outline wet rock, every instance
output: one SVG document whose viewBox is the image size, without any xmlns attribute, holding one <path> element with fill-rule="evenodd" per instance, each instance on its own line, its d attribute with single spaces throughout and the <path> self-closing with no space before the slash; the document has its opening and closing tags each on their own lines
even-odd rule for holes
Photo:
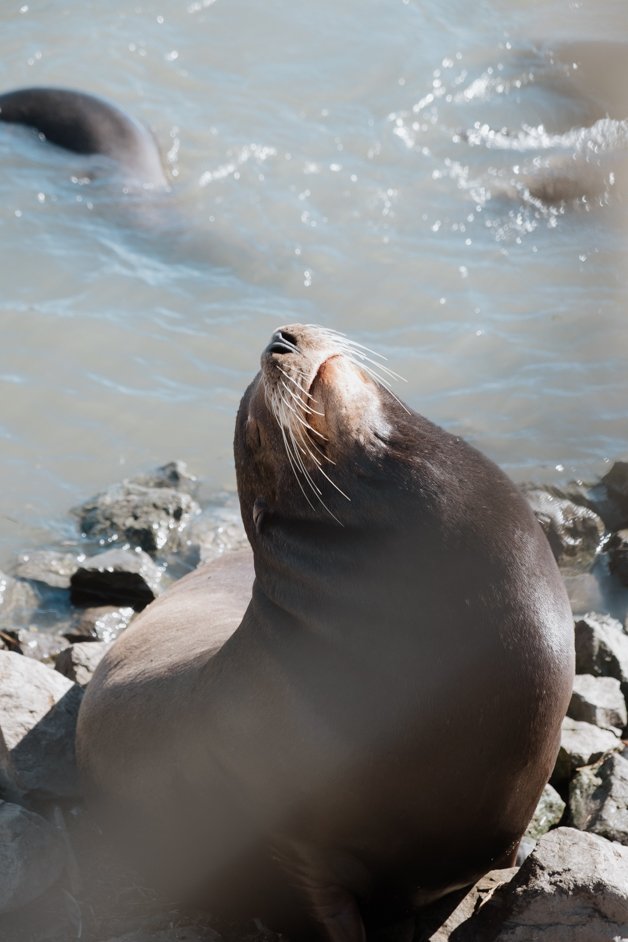
<svg viewBox="0 0 628 942">
<path fill-rule="evenodd" d="M 563 576 L 572 611 L 575 616 L 580 616 L 588 612 L 601 610 L 604 606 L 604 596 L 598 580 L 594 574 L 588 573 L 564 573 Z"/>
<path fill-rule="evenodd" d="M 551 779 L 551 785 L 559 786 L 569 781 L 578 768 L 589 765 L 595 762 L 607 753 L 621 751 L 623 745 L 620 739 L 611 731 L 601 729 L 591 724 L 566 717 L 562 724 L 561 743 L 555 767 Z"/>
<path fill-rule="evenodd" d="M 451 933 L 449 942 L 573 942 L 608 942 L 625 937 L 628 923 L 628 849 L 595 835 L 584 833 L 571 828 L 559 828 L 544 835 L 526 861 L 512 879 L 498 887 L 478 912 Z"/>
<path fill-rule="evenodd" d="M 12 577 L 0 571 L 0 628 L 12 629 L 16 625 L 24 624 L 36 608 L 39 602 L 39 596 L 35 589 L 27 582 Z"/>
<path fill-rule="evenodd" d="M 38 550 L 22 555 L 15 571 L 20 578 L 42 583 L 52 588 L 69 588 L 71 575 L 78 569 L 80 557 L 71 553 L 63 553 L 51 550 Z"/>
<path fill-rule="evenodd" d="M 129 478 L 128 482 L 151 488 L 170 488 L 190 494 L 195 493 L 199 479 L 188 471 L 186 463 L 180 460 L 174 460 L 147 472 L 140 473 Z"/>
<path fill-rule="evenodd" d="M 628 462 L 624 461 L 616 461 L 609 471 L 601 480 L 604 485 L 609 496 L 625 515 L 625 522 L 628 523 Z"/>
<path fill-rule="evenodd" d="M 13 653 L 0 651 L 0 714 L 4 736 L 9 750 L 19 786 L 29 793 L 38 797 L 53 799 L 75 797 L 79 792 L 74 750 L 74 738 L 78 711 L 83 692 L 81 688 L 50 668 L 34 660 Z"/>
<path fill-rule="evenodd" d="M 231 507 L 213 507 L 204 512 L 191 523 L 186 533 L 186 543 L 194 556 L 194 564 L 204 563 L 221 555 L 225 552 L 241 548 L 249 544 L 237 507 L 235 505 Z"/>
<path fill-rule="evenodd" d="M 547 784 L 544 789 L 532 819 L 529 824 L 525 834 L 526 838 L 536 841 L 544 834 L 559 823 L 563 815 L 566 805 L 558 793 L 551 785 Z"/>
<path fill-rule="evenodd" d="M 64 676 L 84 687 L 88 684 L 98 664 L 106 652 L 111 646 L 112 642 L 103 642 L 93 641 L 74 644 L 60 652 L 55 659 L 55 669 Z"/>
<path fill-rule="evenodd" d="M 572 697 L 566 714 L 574 719 L 590 723 L 603 729 L 608 729 L 619 735 L 628 722 L 626 707 L 619 680 L 609 677 L 597 677 L 587 674 L 575 675 Z"/>
<path fill-rule="evenodd" d="M 65 867 L 65 848 L 62 840 L 46 820 L 16 804 L 0 801 L 0 914 L 18 908 L 37 898 L 59 879 Z"/>
<path fill-rule="evenodd" d="M 580 673 L 612 677 L 623 683 L 628 683 L 628 636 L 623 630 L 621 623 L 607 615 L 590 613 L 575 622 L 576 671 Z"/>
<path fill-rule="evenodd" d="M 594 765 L 580 769 L 571 783 L 569 791 L 569 807 L 571 823 L 579 829 L 589 831 L 611 840 L 628 845 L 628 758 L 620 754 L 612 754 L 602 759 Z"/>
<path fill-rule="evenodd" d="M 155 479 L 143 478 L 151 481 L 150 485 L 130 480 L 112 486 L 74 510 L 79 519 L 81 530 L 86 536 L 110 542 L 117 541 L 128 542 L 150 553 L 178 547 L 181 532 L 200 509 L 195 500 L 185 491 L 160 483 L 155 486 Z"/>
<path fill-rule="evenodd" d="M 7 630 L 0 630 L 0 650 L 5 650 L 12 651 L 16 653 L 23 653 L 22 644 L 19 633 L 17 631 L 5 629 Z"/>
<path fill-rule="evenodd" d="M 517 873 L 518 867 L 490 871 L 473 886 L 438 929 L 433 933 L 429 935 L 429 942 L 448 942 L 451 934 L 456 928 L 472 916 L 491 896 L 498 887 L 511 879 Z"/>
<path fill-rule="evenodd" d="M 541 489 L 527 491 L 526 497 L 545 532 L 555 557 L 560 562 L 570 561 L 589 562 L 593 559 L 602 541 L 605 530 L 603 522 L 590 508 L 578 505 L 564 498 L 560 498 Z"/>
<path fill-rule="evenodd" d="M 75 605 L 93 606 L 100 604 L 114 604 L 131 607 L 139 612 L 158 595 L 162 571 L 147 554 L 140 550 L 111 549 L 83 561 L 71 580 L 71 599 Z"/>
<path fill-rule="evenodd" d="M 628 529 L 624 529 L 614 533 L 609 540 L 607 547 L 609 555 L 609 569 L 620 581 L 623 585 L 628 586 Z"/>
<path fill-rule="evenodd" d="M 65 639 L 73 643 L 92 641 L 114 641 L 129 624 L 135 613 L 133 607 L 105 606 L 97 606 L 85 609 L 80 612 L 72 630 L 64 634 Z"/>
<path fill-rule="evenodd" d="M 35 627 L 21 628 L 19 633 L 21 653 L 36 660 L 51 663 L 59 652 L 66 646 L 66 641 L 61 633 L 45 628 L 41 630 Z"/>
</svg>

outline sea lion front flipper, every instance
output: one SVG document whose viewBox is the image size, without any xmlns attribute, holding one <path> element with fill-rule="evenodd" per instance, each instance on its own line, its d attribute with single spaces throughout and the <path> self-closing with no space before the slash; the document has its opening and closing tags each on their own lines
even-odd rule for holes
<svg viewBox="0 0 628 942">
<path fill-rule="evenodd" d="M 353 858 L 345 858 L 339 851 L 333 860 L 329 860 L 329 852 L 322 852 L 307 842 L 282 836 L 273 840 L 273 858 L 307 908 L 312 925 L 312 930 L 316 926 L 316 938 L 324 942 L 366 942 L 366 932 L 355 894 L 346 887 L 347 882 L 355 888 L 355 878 L 363 878 L 362 869 Z"/>
<path fill-rule="evenodd" d="M 342 887 L 330 885 L 311 885 L 306 888 L 309 906 L 322 931 L 322 937 L 327 942 L 366 942 L 366 935 L 364 926 L 355 897 Z"/>
</svg>

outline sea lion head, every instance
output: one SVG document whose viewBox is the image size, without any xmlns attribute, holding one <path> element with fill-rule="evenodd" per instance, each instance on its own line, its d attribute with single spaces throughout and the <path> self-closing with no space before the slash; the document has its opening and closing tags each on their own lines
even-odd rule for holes
<svg viewBox="0 0 628 942">
<path fill-rule="evenodd" d="M 364 511 L 365 490 L 382 486 L 382 467 L 391 453 L 401 457 L 413 436 L 409 428 L 413 414 L 387 388 L 394 374 L 376 360 L 376 355 L 337 332 L 316 326 L 292 324 L 276 329 L 261 356 L 261 369 L 244 395 L 236 423 L 235 449 L 242 517 L 253 546 L 264 530 L 279 521 L 291 520 L 333 528 L 355 526 Z"/>
</svg>

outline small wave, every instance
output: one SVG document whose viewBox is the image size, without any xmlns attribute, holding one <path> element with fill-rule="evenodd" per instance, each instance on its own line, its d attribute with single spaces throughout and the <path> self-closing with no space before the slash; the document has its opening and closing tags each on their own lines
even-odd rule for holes
<svg viewBox="0 0 628 942">
<path fill-rule="evenodd" d="M 487 148 L 521 152 L 559 150 L 580 153 L 596 154 L 628 148 L 628 120 L 619 120 L 608 118 L 602 118 L 589 127 L 577 127 L 561 133 L 549 133 L 542 124 L 535 127 L 524 125 L 517 131 L 506 129 L 497 130 L 486 124 L 477 123 L 472 128 L 461 133 L 460 137 L 472 146 L 482 146 Z"/>
</svg>

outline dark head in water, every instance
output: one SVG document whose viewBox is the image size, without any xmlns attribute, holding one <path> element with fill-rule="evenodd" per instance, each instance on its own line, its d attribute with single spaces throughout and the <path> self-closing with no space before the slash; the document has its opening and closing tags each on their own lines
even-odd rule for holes
<svg viewBox="0 0 628 942">
<path fill-rule="evenodd" d="M 0 95 L 0 120 L 33 128 L 49 142 L 72 152 L 88 155 L 102 155 L 116 162 L 117 167 L 129 181 L 144 186 L 163 188 L 169 186 L 157 143 L 150 130 L 113 104 L 99 97 L 70 89 L 47 87 L 32 87 L 11 91 Z"/>
</svg>

